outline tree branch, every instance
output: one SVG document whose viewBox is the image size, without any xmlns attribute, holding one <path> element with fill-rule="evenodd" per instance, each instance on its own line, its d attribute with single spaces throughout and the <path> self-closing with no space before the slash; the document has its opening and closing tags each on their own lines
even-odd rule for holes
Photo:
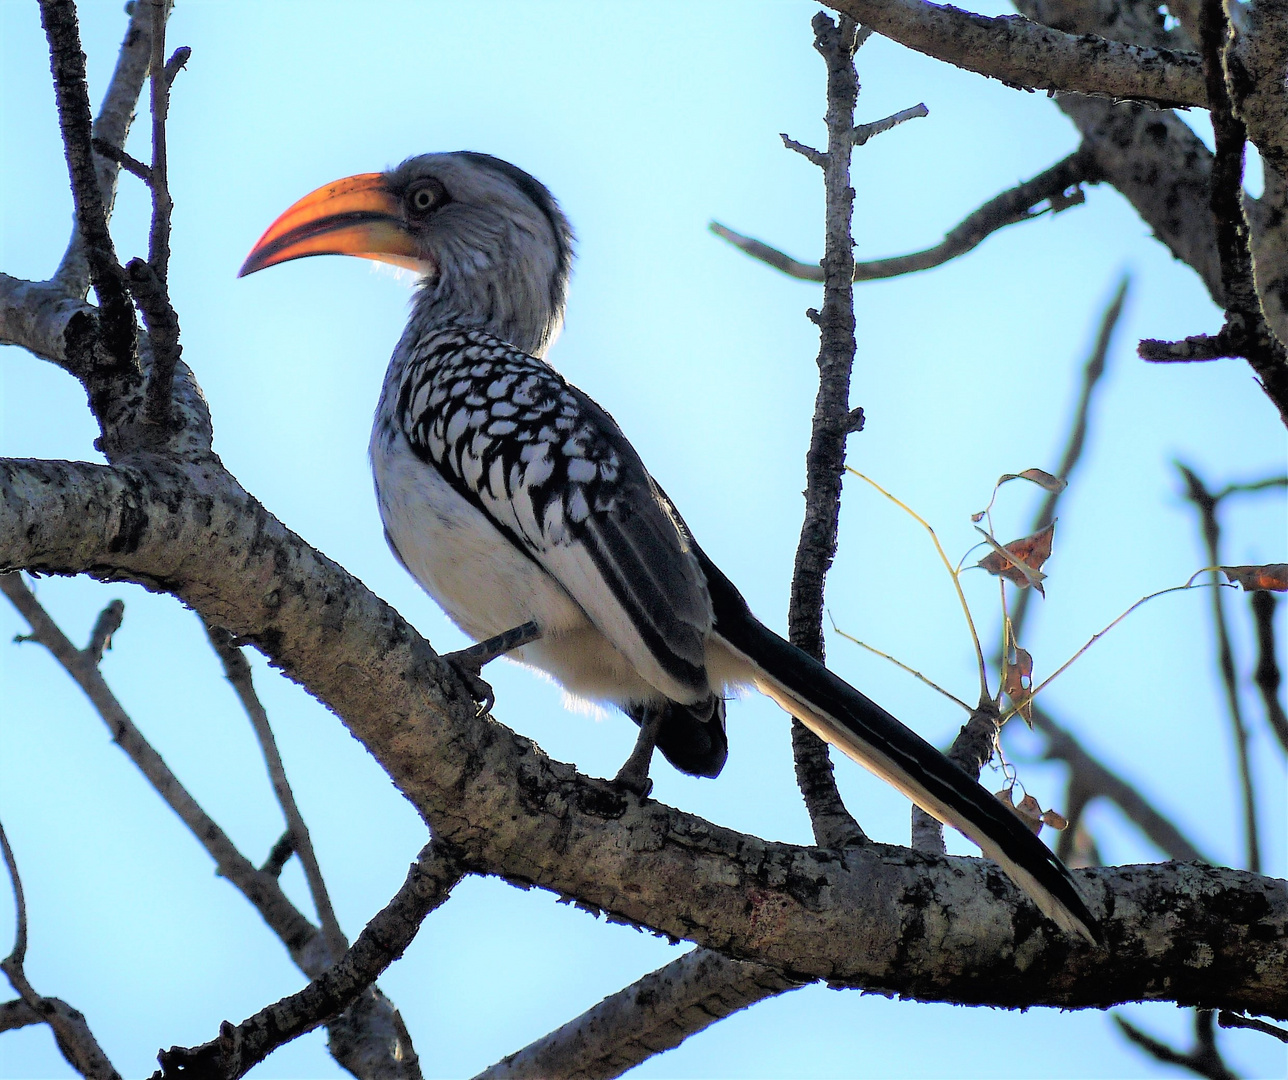
<svg viewBox="0 0 1288 1080">
<path fill-rule="evenodd" d="M 1081 871 L 1079 884 L 1108 936 L 1110 952 L 1092 951 L 1054 931 L 990 863 L 976 858 L 937 858 L 873 844 L 840 853 L 767 842 L 623 792 L 545 757 L 527 740 L 477 712 L 468 690 L 412 627 L 356 580 L 284 527 L 215 464 L 151 459 L 147 468 L 0 459 L 0 565 L 132 580 L 170 593 L 255 646 L 344 720 L 443 840 L 461 848 L 471 867 L 578 899 L 624 920 L 804 978 L 933 1000 L 1017 1006 L 1103 1007 L 1123 1000 L 1166 999 L 1281 1018 L 1288 1001 L 1288 884 L 1239 871 L 1179 864 Z M 1202 941 L 1206 967 L 1188 964 Z"/>
<path fill-rule="evenodd" d="M 13 1028 L 35 1022 L 44 1022 L 50 1026 L 60 1051 L 71 1066 L 88 1080 L 121 1080 L 119 1075 L 99 1045 L 82 1014 L 58 998 L 45 997 L 36 992 L 26 977 L 24 966 L 27 944 L 27 914 L 24 894 L 13 851 L 4 830 L 0 824 L 0 853 L 6 866 L 14 895 L 17 923 L 13 950 L 0 964 L 0 968 L 20 997 L 21 1002 L 10 1002 L 5 1006 L 3 1019 Z"/>
<path fill-rule="evenodd" d="M 256 1013 L 237 1026 L 223 1022 L 218 1038 L 194 1048 L 174 1047 L 157 1055 L 161 1068 L 152 1079 L 183 1077 L 192 1080 L 237 1080 L 276 1049 L 344 1012 L 411 943 L 426 916 L 445 901 L 464 873 L 456 854 L 440 842 L 430 841 L 412 865 L 404 883 L 386 907 L 370 921 L 344 956 L 300 991 Z"/>
<path fill-rule="evenodd" d="M 191 796 L 136 727 L 106 684 L 97 665 L 102 653 L 98 645 L 118 629 L 124 605 L 114 600 L 100 615 L 86 650 L 77 650 L 16 573 L 0 574 L 0 588 L 32 627 L 30 639 L 46 647 L 84 691 L 111 732 L 115 740 L 216 863 L 218 873 L 242 893 L 287 948 L 295 964 L 310 978 L 316 977 L 345 950 L 332 951 L 318 931 L 292 904 L 277 880 L 281 867 L 257 870 Z M 360 1077 L 401 1077 L 420 1080 L 415 1052 L 393 1004 L 374 986 L 348 1013 L 329 1024 L 329 1047 L 336 1060 Z"/>
<path fill-rule="evenodd" d="M 1239 1028 L 1259 1031 L 1288 1044 L 1288 1030 L 1264 1022 L 1257 1019 L 1225 1011 L 1221 1011 L 1218 1016 L 1218 1025 L 1223 1028 Z"/>
<path fill-rule="evenodd" d="M 1195 1047 L 1191 1051 L 1181 1052 L 1154 1038 L 1116 1014 L 1113 1018 L 1124 1035 L 1158 1061 L 1179 1066 L 1209 1080 L 1240 1080 L 1224 1063 L 1215 1045 L 1215 1034 L 1212 1023 L 1213 1013 L 1207 1010 L 1195 1010 Z"/>
<path fill-rule="evenodd" d="M 858 26 L 844 15 L 837 24 L 821 12 L 813 18 L 814 46 L 827 64 L 827 152 L 812 159 L 823 169 L 825 194 L 824 298 L 821 312 L 810 314 L 820 329 L 819 383 L 806 462 L 805 511 L 794 563 L 788 612 L 789 640 L 820 661 L 824 658 L 823 611 L 826 576 L 836 552 L 851 376 L 856 347 L 853 301 L 853 261 L 851 229 L 854 191 L 849 185 L 855 109 L 859 88 L 853 57 L 860 43 Z M 835 849 L 867 839 L 845 807 L 835 783 L 827 744 L 793 717 L 791 737 L 797 782 L 807 807 L 818 844 Z"/>
<path fill-rule="evenodd" d="M 1192 53 L 1136 46 L 1091 35 L 1071 35 L 1019 16 L 988 17 L 919 0 L 830 0 L 828 5 L 900 44 L 937 59 L 1022 89 L 1077 92 L 1166 105 L 1206 105 L 1201 58 Z"/>
<path fill-rule="evenodd" d="M 1263 700 L 1268 722 L 1286 753 L 1288 753 L 1288 718 L 1278 695 L 1281 677 L 1276 656 L 1274 617 L 1277 601 L 1275 594 L 1268 591 L 1256 591 L 1249 596 L 1257 633 L 1259 654 L 1258 662 L 1254 674 L 1254 679 Z"/>
<path fill-rule="evenodd" d="M 1223 0 L 1203 0 L 1199 13 L 1199 28 L 1216 150 L 1213 165 L 1210 206 L 1215 221 L 1227 320 L 1220 334 L 1232 344 L 1232 352 L 1247 358 L 1284 421 L 1288 426 L 1288 352 L 1266 322 L 1254 279 L 1248 221 L 1243 208 L 1243 170 L 1247 131 L 1243 121 L 1235 112 L 1228 87 L 1231 31 Z"/>
<path fill-rule="evenodd" d="M 254 688 L 250 665 L 227 631 L 202 620 L 209 640 L 224 669 L 225 675 L 238 697 L 251 722 L 265 760 L 273 790 L 287 822 L 292 849 L 299 857 L 329 952 L 333 959 L 344 955 L 350 945 L 338 923 L 312 843 L 310 833 L 296 802 L 266 712 Z"/>
<path fill-rule="evenodd" d="M 91 144 L 98 150 L 97 143 L 118 147 L 124 147 L 135 115 L 135 109 L 150 62 L 150 15 L 146 5 L 136 3 L 119 51 L 115 68 L 93 127 Z M 84 300 L 90 283 L 90 271 L 79 228 L 76 224 L 63 258 L 50 283 L 62 293 Z M 110 222 L 116 194 L 120 163 L 113 156 L 100 153 L 93 161 L 106 220 Z"/>
<path fill-rule="evenodd" d="M 553 1077 L 611 1080 L 650 1057 L 679 1045 L 688 1037 L 753 1003 L 803 985 L 765 966 L 729 959 L 707 949 L 697 948 L 612 995 L 563 1026 L 484 1070 L 474 1080 L 541 1080 Z"/>
<path fill-rule="evenodd" d="M 1080 745 L 1076 738 L 1039 707 L 1035 706 L 1033 717 L 1034 727 L 1046 737 L 1047 745 L 1043 755 L 1045 759 L 1062 761 L 1069 765 L 1071 777 L 1086 794 L 1087 799 L 1098 796 L 1108 798 L 1136 825 L 1153 844 L 1169 858 L 1184 862 L 1212 862 L 1209 858 L 1200 852 L 1169 819 L 1155 808 L 1129 783 L 1116 774 Z"/>
<path fill-rule="evenodd" d="M 106 208 L 96 173 L 92 145 L 92 120 L 85 78 L 85 58 L 81 49 L 77 14 L 73 0 L 40 0 L 42 23 L 49 42 L 58 113 L 76 211 L 76 219 L 88 263 L 90 280 L 98 296 L 103 348 L 111 366 L 118 371 L 137 369 L 135 320 L 125 276 L 117 258 L 107 224 Z"/>
<path fill-rule="evenodd" d="M 1255 872 L 1259 871 L 1260 862 L 1255 792 L 1249 757 L 1247 729 L 1243 719 L 1231 644 L 1224 614 L 1222 588 L 1211 588 L 1213 627 L 1217 645 L 1217 660 L 1223 683 L 1241 784 L 1247 866 Z M 1201 529 L 1208 556 L 1208 566 L 1220 566 L 1220 527 L 1217 512 L 1218 501 L 1192 469 L 1178 462 L 1177 466 L 1186 484 L 1186 497 L 1195 507 L 1199 515 Z M 1220 579 L 1215 570 L 1209 575 L 1214 584 Z"/>
<path fill-rule="evenodd" d="M 921 251 L 901 256 L 855 263 L 853 275 L 855 281 L 879 280 L 934 268 L 971 251 L 993 233 L 1012 224 L 1033 220 L 1047 213 L 1058 213 L 1084 201 L 1079 185 L 1100 181 L 1094 158 L 1089 152 L 1079 150 L 1037 176 L 993 198 L 970 214 L 945 235 L 941 243 Z M 760 241 L 743 235 L 717 222 L 710 222 L 709 229 L 744 252 L 793 277 L 813 281 L 823 281 L 822 265 L 801 262 Z M 1034 210 L 1044 202 L 1049 203 L 1047 210 Z"/>
</svg>

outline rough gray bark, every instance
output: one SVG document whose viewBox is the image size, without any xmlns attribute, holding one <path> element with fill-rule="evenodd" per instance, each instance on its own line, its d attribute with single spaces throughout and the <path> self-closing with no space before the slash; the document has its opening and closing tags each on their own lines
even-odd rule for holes
<svg viewBox="0 0 1288 1080">
<path fill-rule="evenodd" d="M 1282 1017 L 1288 1007 L 1288 884 L 1237 871 L 1176 864 L 1083 871 L 1081 883 L 1106 934 L 1113 963 L 1053 931 L 992 865 L 980 859 L 936 857 L 879 845 L 838 853 L 763 842 L 662 805 L 638 800 L 546 757 L 529 741 L 476 712 L 456 673 L 391 608 L 276 520 L 213 461 L 138 460 L 111 465 L 9 460 L 0 464 L 0 565 L 132 581 L 169 592 L 255 646 L 338 714 L 442 838 L 462 850 L 469 865 L 568 895 L 628 921 L 801 977 L 932 1000 L 1001 1005 L 1103 1006 L 1139 998 L 1172 1000 Z"/>
<path fill-rule="evenodd" d="M 478 1074 L 475 1080 L 534 1080 L 545 1077 L 561 1077 L 570 1080 L 610 1080 L 653 1055 L 675 1047 L 691 1035 L 756 1002 L 801 985 L 762 965 L 733 960 L 699 947 L 603 1001 L 565 1025 Z"/>
<path fill-rule="evenodd" d="M 991 18 L 918 0 L 833 0 L 827 5 L 907 47 L 1010 85 L 1030 89 L 1090 93 L 1113 98 L 1181 105 L 1201 105 L 1206 101 L 1201 60 L 1192 52 L 1139 46 L 1089 34 L 1073 35 L 1018 16 Z"/>
</svg>

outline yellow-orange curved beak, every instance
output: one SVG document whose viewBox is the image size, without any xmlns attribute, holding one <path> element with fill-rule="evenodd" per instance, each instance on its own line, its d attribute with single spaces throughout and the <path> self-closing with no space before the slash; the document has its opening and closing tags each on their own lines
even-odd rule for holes
<svg viewBox="0 0 1288 1080">
<path fill-rule="evenodd" d="M 238 278 L 273 265 L 312 255 L 339 254 L 356 256 L 390 263 L 424 273 L 433 268 L 420 253 L 398 213 L 398 205 L 386 187 L 382 173 L 358 174 L 326 185 L 303 197 L 277 218 L 254 246 L 238 273 Z"/>
</svg>

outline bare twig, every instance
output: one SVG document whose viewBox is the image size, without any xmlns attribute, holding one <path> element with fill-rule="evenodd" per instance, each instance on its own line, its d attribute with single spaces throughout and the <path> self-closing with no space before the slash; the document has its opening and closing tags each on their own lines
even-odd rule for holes
<svg viewBox="0 0 1288 1080">
<path fill-rule="evenodd" d="M 108 228 L 105 205 L 94 164 L 91 112 L 85 78 L 85 59 L 81 47 L 76 9 L 72 0 L 40 0 L 42 23 L 49 42 L 58 113 L 73 194 L 78 228 L 82 237 L 92 283 L 99 301 L 102 346 L 113 367 L 123 371 L 137 368 L 135 319 L 123 268 L 119 264 Z"/>
<path fill-rule="evenodd" d="M 1218 664 L 1221 673 L 1241 781 L 1247 868 L 1259 873 L 1260 860 L 1254 783 L 1249 758 L 1247 729 L 1243 718 L 1232 648 L 1224 612 L 1222 589 L 1212 588 L 1212 612 L 1214 632 L 1217 640 Z M 1199 514 L 1202 533 L 1208 556 L 1208 566 L 1220 566 L 1220 526 L 1217 513 L 1218 501 L 1192 469 L 1178 462 L 1177 466 L 1186 484 L 1186 496 L 1194 505 Z M 1214 569 L 1210 576 L 1214 583 L 1220 581 Z"/>
<path fill-rule="evenodd" d="M 277 1048 L 339 1015 L 410 945 L 425 917 L 444 902 L 464 872 L 456 855 L 444 845 L 431 840 L 412 865 L 404 883 L 387 906 L 371 920 L 345 955 L 300 991 L 253 1015 L 235 1027 L 225 1021 L 217 1038 L 196 1048 L 174 1047 L 157 1055 L 162 1068 L 153 1075 L 154 1079 L 176 1077 L 234 1080 L 243 1075 Z"/>
<path fill-rule="evenodd" d="M 289 827 L 272 847 L 261 869 L 262 873 L 270 874 L 274 877 L 279 877 L 286 864 L 294 853 L 294 837 Z"/>
<path fill-rule="evenodd" d="M 263 754 L 275 795 L 286 819 L 292 849 L 299 857 L 329 951 L 333 959 L 342 956 L 348 948 L 348 941 L 338 923 L 312 843 L 309 831 L 293 795 L 267 714 L 254 688 L 250 665 L 228 631 L 202 620 L 213 648 L 222 663 L 227 680 L 231 684 L 250 720 Z"/>
<path fill-rule="evenodd" d="M 954 7 L 917 0 L 831 0 L 828 5 L 908 48 L 1020 88 L 1057 91 L 1064 90 L 1169 105 L 1206 105 L 1201 60 L 1197 54 L 1130 45 L 1089 34 L 1069 34 L 1015 15 L 990 18 Z"/>
<path fill-rule="evenodd" d="M 854 267 L 854 280 L 863 281 L 884 279 L 937 267 L 972 250 L 993 233 L 1010 225 L 1035 219 L 1047 213 L 1056 213 L 1085 201 L 1079 185 L 1099 182 L 1100 177 L 1091 152 L 1079 150 L 1034 178 L 989 200 L 955 226 L 939 245 L 907 255 L 857 263 Z M 748 254 L 793 277 L 813 281 L 823 281 L 822 265 L 801 262 L 762 242 L 743 235 L 717 222 L 710 222 L 710 230 Z M 1047 202 L 1047 209 L 1034 209 Z"/>
<path fill-rule="evenodd" d="M 150 76 L 152 126 L 152 161 L 150 169 L 153 210 L 149 238 L 148 261 L 163 289 L 167 286 L 168 274 L 170 222 L 173 203 L 169 193 L 166 136 L 170 87 L 172 78 L 165 61 L 165 35 L 170 0 L 147 0 L 152 10 Z"/>
<path fill-rule="evenodd" d="M 1027 535 L 1037 532 L 1055 520 L 1057 506 L 1081 459 L 1084 450 L 1094 396 L 1106 370 L 1110 347 L 1124 308 L 1130 286 L 1130 275 L 1124 274 L 1101 318 L 1095 343 L 1084 367 L 1078 400 L 1060 463 L 1055 474 L 1067 483 L 1063 489 L 1048 491 L 1039 508 Z M 1014 638 L 1018 640 L 1025 622 L 1032 590 L 1020 589 L 1016 597 L 1011 616 Z"/>
<path fill-rule="evenodd" d="M 914 118 L 923 118 L 929 115 L 928 109 L 924 103 L 919 104 L 899 111 L 881 120 L 856 126 L 853 130 L 852 137 L 855 146 L 862 146 L 872 137 L 890 130 L 895 127 Z"/>
<path fill-rule="evenodd" d="M 111 648 L 112 638 L 123 622 L 124 603 L 118 599 L 110 602 L 103 610 L 96 621 L 88 642 L 82 653 L 88 661 L 96 665 L 101 662 L 104 650 Z"/>
<path fill-rule="evenodd" d="M 109 143 L 105 140 L 96 136 L 92 140 L 92 145 L 96 153 L 111 160 L 139 179 L 146 183 L 151 183 L 151 171 L 149 167 L 122 149 Z"/>
<path fill-rule="evenodd" d="M 177 48 L 165 65 L 165 74 L 167 86 L 172 85 L 179 71 L 185 67 L 191 55 L 191 47 L 182 46 Z"/>
<path fill-rule="evenodd" d="M 23 888 L 12 848 L 0 824 L 0 847 L 14 894 L 17 924 L 13 949 L 0 966 L 22 1001 L 8 1003 L 4 1008 L 4 1019 L 11 1028 L 38 1022 L 47 1023 L 53 1032 L 60 1051 L 71 1066 L 88 1080 L 120 1080 L 119 1075 L 99 1045 L 82 1014 L 58 998 L 45 997 L 36 992 L 26 977 L 24 966 L 27 947 L 27 913 Z"/>
<path fill-rule="evenodd" d="M 297 966 L 310 978 L 318 976 L 334 958 L 316 927 L 290 902 L 277 879 L 281 867 L 269 865 L 259 871 L 240 853 L 227 835 L 199 806 L 132 722 L 101 676 L 92 650 L 76 650 L 16 573 L 0 575 L 0 588 L 32 627 L 30 638 L 47 648 L 83 689 L 120 746 L 213 859 L 218 872 L 245 896 L 289 951 Z M 415 1052 L 393 1004 L 373 987 L 344 1015 L 330 1025 L 330 1051 L 341 1064 L 378 1060 L 385 1075 L 414 1079 L 420 1076 Z M 97 620 L 100 627 L 119 601 L 115 600 Z M 280 840 L 269 863 L 277 856 L 285 861 Z"/>
<path fill-rule="evenodd" d="M 250 900 L 272 928 L 290 948 L 297 949 L 316 934 L 312 926 L 290 903 L 275 878 L 260 873 L 238 850 L 223 830 L 207 815 L 140 732 L 105 682 L 93 656 L 76 648 L 45 611 L 17 573 L 0 575 L 0 588 L 32 627 L 30 639 L 45 647 L 80 686 L 110 730 L 113 738 L 215 861 L 218 873 L 237 887 Z"/>
<path fill-rule="evenodd" d="M 21 970 L 25 962 L 28 930 L 27 913 L 24 891 L 13 851 L 2 825 L 0 823 L 0 848 L 7 870 L 14 899 L 15 911 L 15 942 L 4 964 L 10 964 Z"/>
<path fill-rule="evenodd" d="M 1117 775 L 1083 747 L 1074 736 L 1060 725 L 1044 710 L 1035 707 L 1033 715 L 1034 727 L 1047 738 L 1047 746 L 1042 756 L 1047 759 L 1063 761 L 1069 766 L 1071 782 L 1086 792 L 1086 802 L 1093 797 L 1105 797 L 1115 803 L 1149 840 L 1171 859 L 1184 862 L 1211 862 L 1168 818 L 1154 807 L 1129 783 Z"/>
<path fill-rule="evenodd" d="M 1179 1051 L 1147 1034 L 1121 1016 L 1115 1014 L 1113 1018 L 1123 1034 L 1157 1060 L 1182 1067 L 1208 1080 L 1238 1080 L 1238 1076 L 1226 1066 L 1216 1046 L 1212 1012 L 1208 1010 L 1195 1010 L 1195 1047 L 1187 1052 Z"/>
<path fill-rule="evenodd" d="M 827 154 L 807 145 L 792 139 L 784 133 L 779 134 L 785 148 L 797 153 L 804 157 L 813 164 L 821 168 L 826 168 Z"/>
<path fill-rule="evenodd" d="M 729 959 L 707 949 L 697 948 L 609 997 L 565 1025 L 484 1070 L 474 1080 L 539 1080 L 550 1077 L 577 1077 L 586 1080 L 609 1080 L 652 1056 L 679 1045 L 685 1039 L 737 1011 L 763 999 L 803 985 L 763 965 Z"/>
<path fill-rule="evenodd" d="M 1276 595 L 1268 590 L 1253 591 L 1249 597 L 1257 633 L 1259 656 L 1254 675 L 1254 681 L 1262 696 L 1269 724 L 1284 750 L 1288 753 L 1288 718 L 1278 695 L 1281 677 L 1276 656 L 1274 617 L 1277 601 Z"/>
<path fill-rule="evenodd" d="M 1288 1030 L 1255 1018 L 1242 1015 L 1228 1011 L 1223 1010 L 1218 1013 L 1218 1026 L 1228 1029 L 1239 1028 L 1253 1030 L 1266 1034 L 1288 1044 Z"/>
<path fill-rule="evenodd" d="M 820 330 L 819 366 L 820 380 L 806 461 L 805 515 L 795 558 L 788 615 L 790 642 L 821 660 L 824 656 L 823 613 L 825 580 L 836 551 L 852 367 L 856 348 L 853 300 L 853 259 L 851 229 L 854 192 L 850 185 L 852 135 L 859 84 L 853 57 L 858 44 L 858 26 L 845 16 L 836 23 L 821 12 L 813 18 L 814 46 L 827 63 L 827 153 L 809 158 L 823 169 L 825 192 L 824 298 L 821 311 L 813 316 Z M 826 744 L 796 719 L 792 723 L 792 742 L 797 781 L 809 811 L 817 843 L 834 848 L 867 839 L 839 797 Z M 797 148 L 784 136 L 784 144 Z"/>
<path fill-rule="evenodd" d="M 1276 488 L 1288 488 L 1288 476 L 1273 476 L 1254 481 L 1233 482 L 1218 490 L 1214 495 L 1218 502 L 1233 494 L 1251 494 Z"/>
</svg>

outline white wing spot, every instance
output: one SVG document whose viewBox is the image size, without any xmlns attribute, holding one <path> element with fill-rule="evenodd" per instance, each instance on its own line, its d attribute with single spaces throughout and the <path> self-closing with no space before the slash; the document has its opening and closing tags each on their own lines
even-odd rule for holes
<svg viewBox="0 0 1288 1080">
<path fill-rule="evenodd" d="M 578 486 L 573 488 L 568 501 L 568 513 L 573 522 L 578 523 L 585 521 L 590 512 L 582 487 Z"/>
<path fill-rule="evenodd" d="M 594 463 L 584 458 L 574 458 L 567 464 L 567 474 L 570 481 L 584 483 L 595 479 L 598 471 Z"/>
</svg>

